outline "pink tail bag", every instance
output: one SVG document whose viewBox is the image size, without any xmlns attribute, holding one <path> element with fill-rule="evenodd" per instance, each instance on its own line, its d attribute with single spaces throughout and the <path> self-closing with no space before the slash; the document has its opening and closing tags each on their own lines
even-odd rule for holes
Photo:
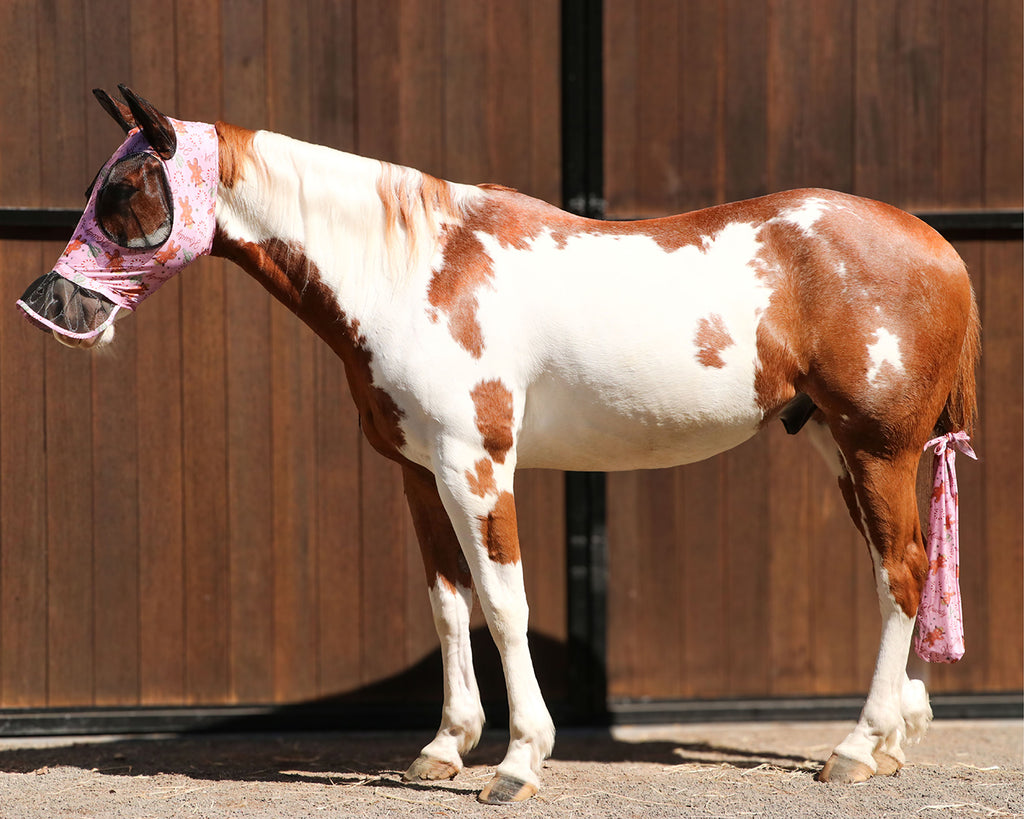
<svg viewBox="0 0 1024 819">
<path fill-rule="evenodd" d="M 935 438 L 925 446 L 925 450 L 934 449 L 934 480 L 930 508 L 930 522 L 927 548 L 929 561 L 929 571 L 924 584 L 918 614 L 914 650 L 923 659 L 929 662 L 954 663 L 965 654 L 963 621 L 959 583 L 958 493 L 955 471 L 955 456 L 957 450 L 969 457 L 976 459 L 965 432 L 956 432 Z"/>
</svg>

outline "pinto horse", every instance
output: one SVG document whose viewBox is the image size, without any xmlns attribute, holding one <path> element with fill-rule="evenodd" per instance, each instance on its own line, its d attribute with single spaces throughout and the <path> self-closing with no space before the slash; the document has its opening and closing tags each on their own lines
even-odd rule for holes
<svg viewBox="0 0 1024 819">
<path fill-rule="evenodd" d="M 480 737 L 484 718 L 471 660 L 469 622 L 475 592 L 502 660 L 510 708 L 510 745 L 481 801 L 514 802 L 536 794 L 542 762 L 552 751 L 555 731 L 532 667 L 513 481 L 516 467 L 614 471 L 692 463 L 736 446 L 779 417 L 792 434 L 804 427 L 834 473 L 852 518 L 869 546 L 883 621 L 876 669 L 860 720 L 817 774 L 824 781 L 855 782 L 897 771 L 905 761 L 903 744 L 922 735 L 932 715 L 923 685 L 906 677 L 907 656 L 928 565 L 914 492 L 921 450 L 931 435 L 970 430 L 976 411 L 975 370 L 979 347 L 978 313 L 964 264 L 948 243 L 920 220 L 885 204 L 827 190 L 796 190 L 666 218 L 618 223 L 583 219 L 505 187 L 454 185 L 419 172 L 260 131 L 172 120 L 121 85 L 126 104 L 95 93 L 128 136 L 96 178 L 83 219 L 55 271 L 36 281 L 19 303 L 32 320 L 67 344 L 88 347 L 111 342 L 116 320 L 199 254 L 231 258 L 311 327 L 341 357 L 365 435 L 376 450 L 401 465 L 443 655 L 444 699 L 440 729 L 404 775 L 409 782 L 453 778 Z"/>
</svg>

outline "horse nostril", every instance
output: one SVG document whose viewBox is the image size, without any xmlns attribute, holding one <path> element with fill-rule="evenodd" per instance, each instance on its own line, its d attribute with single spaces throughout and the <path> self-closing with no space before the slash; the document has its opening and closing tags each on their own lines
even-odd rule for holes
<svg viewBox="0 0 1024 819">
<path fill-rule="evenodd" d="M 66 279 L 54 271 L 37 279 L 26 291 L 19 303 L 25 315 L 33 325 L 47 332 L 54 331 L 58 333 L 68 332 L 74 334 L 90 333 L 107 321 L 115 307 L 114 303 L 102 294 L 82 287 Z"/>
</svg>

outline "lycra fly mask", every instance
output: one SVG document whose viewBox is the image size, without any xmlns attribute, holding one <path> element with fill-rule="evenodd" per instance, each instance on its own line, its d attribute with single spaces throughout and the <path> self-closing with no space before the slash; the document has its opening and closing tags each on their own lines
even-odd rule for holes
<svg viewBox="0 0 1024 819">
<path fill-rule="evenodd" d="M 51 272 L 36 280 L 16 303 L 35 325 L 73 339 L 93 339 L 111 325 L 122 309 L 134 310 L 137 305 L 198 256 L 210 253 L 215 230 L 215 202 L 219 175 L 217 134 L 214 125 L 174 120 L 157 113 L 166 131 L 158 149 L 154 148 L 143 127 L 119 117 L 128 132 L 126 140 L 99 172 L 90 192 L 88 203 L 72 238 Z"/>
</svg>

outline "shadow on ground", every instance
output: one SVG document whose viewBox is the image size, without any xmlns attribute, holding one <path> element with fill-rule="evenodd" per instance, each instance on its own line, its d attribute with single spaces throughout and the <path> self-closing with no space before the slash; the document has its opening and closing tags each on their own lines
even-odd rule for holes
<svg viewBox="0 0 1024 819">
<path fill-rule="evenodd" d="M 93 739 L 77 742 L 70 737 L 66 743 L 0 750 L 0 771 L 11 773 L 41 772 L 50 768 L 68 767 L 120 776 L 154 776 L 160 774 L 176 774 L 199 780 L 229 780 L 275 782 L 317 781 L 334 784 L 378 778 L 369 784 L 400 786 L 396 780 L 430 737 L 429 733 L 394 732 L 364 733 L 330 733 L 160 736 L 132 738 Z M 659 741 L 629 742 L 617 740 L 609 731 L 575 729 L 560 734 L 554 758 L 562 761 L 609 763 L 629 762 L 680 765 L 690 763 L 723 764 L 743 770 L 769 765 L 778 769 L 814 774 L 818 767 L 803 757 L 735 747 L 721 747 L 706 742 L 684 743 Z M 504 753 L 507 736 L 495 731 L 465 760 L 468 765 L 496 765 Z"/>
</svg>

